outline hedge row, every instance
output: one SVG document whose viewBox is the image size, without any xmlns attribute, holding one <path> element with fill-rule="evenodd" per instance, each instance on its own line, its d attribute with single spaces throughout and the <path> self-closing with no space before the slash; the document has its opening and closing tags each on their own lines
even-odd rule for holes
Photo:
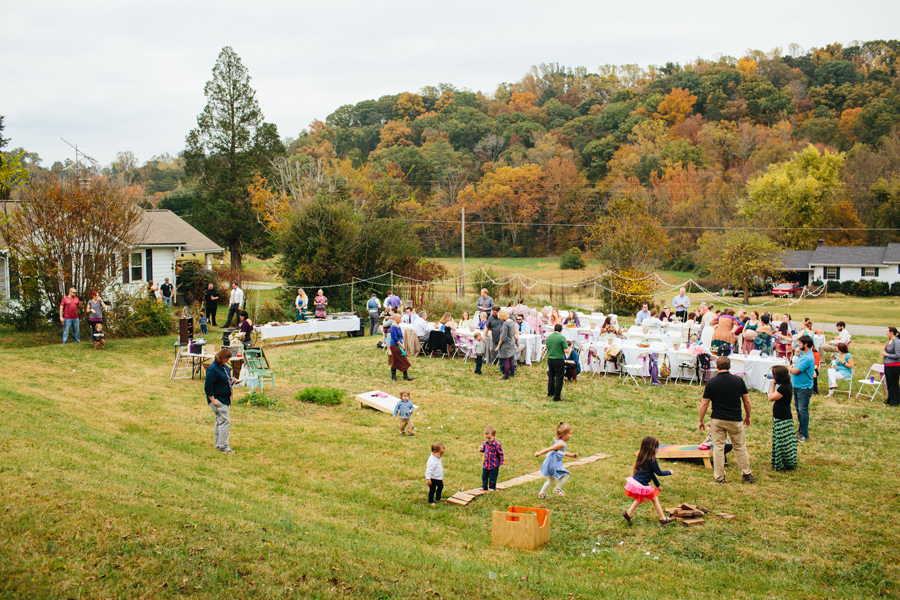
<svg viewBox="0 0 900 600">
<path fill-rule="evenodd" d="M 845 281 L 840 282 L 832 280 L 827 282 L 827 292 L 864 297 L 889 296 L 900 296 L 900 282 L 896 282 L 892 284 L 883 281 L 873 280 Z M 811 285 L 814 287 L 821 286 L 823 281 L 816 281 Z"/>
</svg>

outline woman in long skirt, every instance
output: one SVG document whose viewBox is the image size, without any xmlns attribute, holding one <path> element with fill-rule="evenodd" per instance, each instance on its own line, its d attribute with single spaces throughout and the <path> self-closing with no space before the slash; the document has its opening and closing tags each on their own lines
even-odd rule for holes
<svg viewBox="0 0 900 600">
<path fill-rule="evenodd" d="M 409 381 L 415 379 L 409 376 L 407 372 L 411 365 L 410 360 L 403 350 L 402 346 L 403 332 L 399 326 L 401 319 L 400 314 L 394 314 L 394 323 L 390 328 L 390 337 L 391 339 L 389 349 L 388 362 L 391 368 L 391 376 L 392 380 L 397 380 L 396 371 L 399 370 L 403 373 L 403 379 Z"/>
<path fill-rule="evenodd" d="M 771 464 L 774 471 L 792 470 L 797 468 L 797 442 L 791 410 L 792 386 L 789 372 L 785 366 L 777 365 L 772 370 L 774 382 L 768 396 L 773 405 L 773 431 Z"/>
</svg>

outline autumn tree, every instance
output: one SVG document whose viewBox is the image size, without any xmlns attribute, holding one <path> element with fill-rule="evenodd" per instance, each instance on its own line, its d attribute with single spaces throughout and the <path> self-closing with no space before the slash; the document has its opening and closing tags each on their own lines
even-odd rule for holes
<svg viewBox="0 0 900 600">
<path fill-rule="evenodd" d="M 747 183 L 748 196 L 741 204 L 740 213 L 758 223 L 765 225 L 771 224 L 784 229 L 774 237 L 792 249 L 808 249 L 814 247 L 826 220 L 828 206 L 832 204 L 836 193 L 841 185 L 841 167 L 845 155 L 826 152 L 822 154 L 812 145 L 796 153 L 789 162 L 770 165 L 764 174 Z"/>
<path fill-rule="evenodd" d="M 30 177 L 30 171 L 22 164 L 22 159 L 25 154 L 25 151 L 19 152 L 8 153 L 1 151 L 8 143 L 10 139 L 2 137 L 4 125 L 3 122 L 4 116 L 0 115 L 0 201 L 5 201 L 10 199 L 12 192 L 21 186 L 27 183 Z"/>
<path fill-rule="evenodd" d="M 460 192 L 458 197 L 473 213 L 491 216 L 493 220 L 503 223 L 502 228 L 509 234 L 511 245 L 516 246 L 519 240 L 519 233 L 524 229 L 529 227 L 540 211 L 539 203 L 541 179 L 543 174 L 540 166 L 529 164 L 521 167 L 501 167 L 493 172 L 486 173 L 477 187 L 469 186 Z"/>
<path fill-rule="evenodd" d="M 224 47 L 212 71 L 212 78 L 203 88 L 208 103 L 197 119 L 197 127 L 186 136 L 186 175 L 197 184 L 199 195 L 193 206 L 192 220 L 200 230 L 229 247 L 232 268 L 240 271 L 243 252 L 248 248 L 263 248 L 268 240 L 265 230 L 256 219 L 248 218 L 252 214 L 251 201 L 247 188 L 256 172 L 267 173 L 270 157 L 284 151 L 275 124 L 265 123 L 250 82 L 249 72 L 231 47 Z"/>
<path fill-rule="evenodd" d="M 674 88 L 663 100 L 658 106 L 654 117 L 664 120 L 671 125 L 675 125 L 680 123 L 685 120 L 687 116 L 691 114 L 694 106 L 697 100 L 697 96 L 693 95 L 688 90 L 680 88 Z"/>
<path fill-rule="evenodd" d="M 745 304 L 749 303 L 749 289 L 754 282 L 777 275 L 780 271 L 779 264 L 783 249 L 766 236 L 746 229 L 738 229 L 727 232 L 707 232 L 699 240 L 696 258 L 714 277 L 723 279 L 735 284 L 743 290 Z"/>
<path fill-rule="evenodd" d="M 618 272 L 650 272 L 664 262 L 668 253 L 668 240 L 665 231 L 649 211 L 646 203 L 629 196 L 620 196 L 611 200 L 605 211 L 588 229 L 587 244 L 595 258 L 611 269 Z"/>
<path fill-rule="evenodd" d="M 52 306 L 58 306 L 70 287 L 74 287 L 82 297 L 94 290 L 103 290 L 121 277 L 123 267 L 127 268 L 131 250 L 143 239 L 146 228 L 141 219 L 143 212 L 127 189 L 105 177 L 94 177 L 86 185 L 78 178 L 63 180 L 55 178 L 33 183 L 23 190 L 15 211 L 11 211 L 9 221 L 2 230 L 4 241 L 18 259 L 21 270 L 33 276 Z"/>
</svg>

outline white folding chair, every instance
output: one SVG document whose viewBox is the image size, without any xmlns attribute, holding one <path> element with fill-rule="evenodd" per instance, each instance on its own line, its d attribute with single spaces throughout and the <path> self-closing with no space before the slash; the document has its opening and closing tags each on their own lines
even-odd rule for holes
<svg viewBox="0 0 900 600">
<path fill-rule="evenodd" d="M 860 387 L 855 398 L 859 398 L 860 394 L 870 399 L 870 402 L 874 400 L 875 396 L 881 392 L 882 385 L 884 378 L 884 365 L 880 363 L 876 363 L 871 366 L 865 378 L 858 380 Z M 873 393 L 870 395 L 862 393 L 868 387 Z"/>
<path fill-rule="evenodd" d="M 598 371 L 602 371 L 602 365 L 600 355 L 601 347 L 593 346 L 589 346 L 587 358 L 588 364 L 588 369 L 592 371 L 592 379 Z"/>
<path fill-rule="evenodd" d="M 636 358 L 634 363 L 626 364 L 621 367 L 622 381 L 626 382 L 630 379 L 637 387 L 638 385 L 637 376 L 644 378 L 642 373 L 645 366 L 645 362 L 650 352 L 641 352 Z"/>
<path fill-rule="evenodd" d="M 696 359 L 695 355 L 688 352 L 676 351 L 675 355 L 674 366 L 670 371 L 669 379 L 675 379 L 677 384 L 678 379 L 684 379 L 685 372 L 690 372 L 691 376 L 688 385 L 692 384 L 694 379 L 698 377 Z"/>
<path fill-rule="evenodd" d="M 746 364 L 743 358 L 732 355 L 729 358 L 731 362 L 730 373 L 739 377 L 744 378 L 746 374 Z"/>
<path fill-rule="evenodd" d="M 848 400 L 852 399 L 852 393 L 853 379 L 848 379 L 844 380 L 837 380 L 837 387 L 834 388 L 833 392 L 829 389 L 829 393 L 834 395 L 846 393 L 848 394 Z M 847 381 L 848 385 L 848 390 L 841 389 L 841 381 Z M 826 381 L 827 379 L 827 370 L 826 372 Z"/>
</svg>

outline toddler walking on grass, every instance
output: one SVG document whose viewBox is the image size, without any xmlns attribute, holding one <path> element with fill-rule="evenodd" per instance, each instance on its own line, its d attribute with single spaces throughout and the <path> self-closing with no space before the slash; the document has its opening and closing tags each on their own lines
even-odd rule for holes
<svg viewBox="0 0 900 600">
<path fill-rule="evenodd" d="M 425 474 L 426 484 L 429 490 L 428 495 L 428 501 L 431 506 L 435 506 L 436 502 L 440 502 L 443 488 L 443 475 L 442 457 L 445 452 L 445 447 L 443 443 L 439 442 L 434 442 L 431 447 L 431 454 L 427 461 Z"/>
<path fill-rule="evenodd" d="M 570 453 L 566 451 L 567 443 L 572 437 L 572 426 L 561 421 L 557 424 L 556 437 L 553 445 L 535 453 L 535 457 L 547 455 L 541 467 L 541 474 L 547 478 L 539 493 L 538 498 L 545 499 L 550 486 L 556 484 L 552 491 L 560 496 L 566 496 L 561 488 L 570 476 L 570 472 L 563 467 L 563 457 L 577 458 L 578 453 Z"/>
<path fill-rule="evenodd" d="M 651 501 L 658 514 L 660 525 L 666 525 L 676 520 L 665 515 L 658 499 L 659 491 L 661 487 L 657 476 L 669 476 L 674 474 L 673 470 L 661 471 L 656 456 L 659 445 L 658 440 L 648 435 L 642 441 L 633 469 L 633 475 L 627 478 L 625 488 L 625 495 L 634 500 L 633 504 L 622 514 L 626 521 L 631 525 L 633 513 L 640 504 L 647 501 Z M 649 486 L 651 479 L 657 487 Z"/>
<path fill-rule="evenodd" d="M 208 335 L 208 319 L 203 312 L 199 312 L 199 323 L 201 334 Z"/>
<path fill-rule="evenodd" d="M 482 338 L 482 334 L 479 332 L 474 332 L 474 352 L 476 356 L 475 361 L 475 374 L 482 375 L 482 367 L 485 351 L 485 343 Z"/>
<path fill-rule="evenodd" d="M 404 390 L 400 392 L 400 398 L 393 411 L 393 417 L 399 417 L 399 429 L 400 435 L 405 435 L 414 436 L 414 428 L 411 420 L 414 412 L 415 408 L 410 399 L 410 393 Z"/>
<path fill-rule="evenodd" d="M 97 323 L 91 335 L 92 339 L 93 345 L 94 350 L 104 350 L 104 341 L 105 335 L 102 330 L 103 328 L 102 323 Z"/>
<path fill-rule="evenodd" d="M 504 464 L 504 456 L 502 448 L 500 444 L 496 439 L 496 429 L 492 426 L 487 426 L 484 431 L 485 442 L 480 446 L 479 451 L 484 454 L 483 471 L 482 478 L 483 486 L 482 490 L 496 491 L 496 485 L 500 467 Z"/>
</svg>

